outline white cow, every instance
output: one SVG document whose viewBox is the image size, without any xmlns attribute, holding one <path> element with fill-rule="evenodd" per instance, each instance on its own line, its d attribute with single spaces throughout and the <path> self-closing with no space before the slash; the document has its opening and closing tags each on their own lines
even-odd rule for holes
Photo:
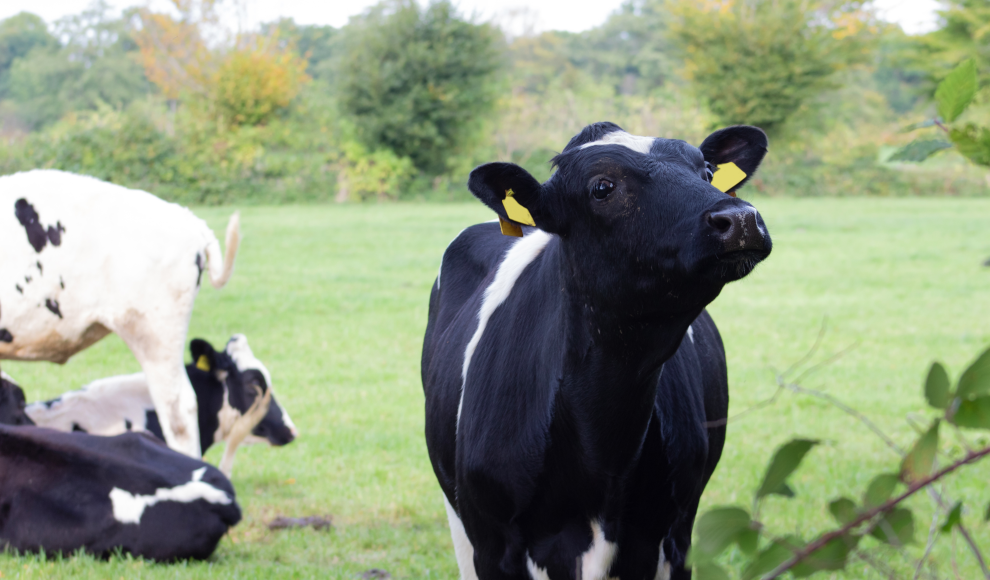
<svg viewBox="0 0 990 580">
<path fill-rule="evenodd" d="M 132 351 L 145 373 L 165 439 L 170 447 L 197 459 L 201 455 L 196 398 L 182 362 L 190 316 L 204 270 L 215 289 L 223 287 L 231 275 L 239 242 L 239 214 L 232 215 L 227 228 L 225 255 L 209 226 L 186 208 L 162 200 L 146 192 L 129 189 L 89 177 L 51 170 L 35 170 L 0 178 L 0 359 L 64 361 L 114 331 Z"/>
</svg>

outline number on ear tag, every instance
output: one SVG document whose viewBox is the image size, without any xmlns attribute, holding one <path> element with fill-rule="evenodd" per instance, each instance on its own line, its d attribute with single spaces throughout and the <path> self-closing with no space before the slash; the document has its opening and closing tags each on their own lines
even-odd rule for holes
<svg viewBox="0 0 990 580">
<path fill-rule="evenodd" d="M 718 165 L 711 181 L 711 185 L 722 191 L 727 193 L 732 190 L 747 177 L 747 174 L 743 171 L 733 162 Z"/>
<path fill-rule="evenodd" d="M 199 369 L 205 371 L 210 371 L 210 364 L 207 356 L 204 354 L 199 357 L 197 361 L 195 366 Z"/>
<path fill-rule="evenodd" d="M 509 219 L 524 225 L 532 226 L 536 225 L 529 211 L 514 198 L 514 193 L 511 189 L 507 189 L 505 197 L 502 202 Z"/>
</svg>

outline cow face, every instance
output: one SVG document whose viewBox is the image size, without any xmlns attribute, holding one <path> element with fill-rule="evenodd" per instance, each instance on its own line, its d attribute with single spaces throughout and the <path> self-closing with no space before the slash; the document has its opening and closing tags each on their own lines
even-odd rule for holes
<svg viewBox="0 0 990 580">
<path fill-rule="evenodd" d="M 6 373 L 0 372 L 0 424 L 11 425 L 35 425 L 25 412 L 26 401 L 23 391 Z"/>
<path fill-rule="evenodd" d="M 252 434 L 244 441 L 248 443 L 255 443 L 266 442 L 272 445 L 277 446 L 288 444 L 294 440 L 298 432 L 286 410 L 280 406 L 273 396 L 267 413 L 260 423 L 252 430 Z M 225 349 L 225 353 L 234 363 L 246 382 L 263 386 L 263 391 L 271 388 L 271 376 L 264 364 L 254 356 L 246 338 L 243 334 L 236 334 L 229 340 Z"/>
<path fill-rule="evenodd" d="M 613 123 L 597 123 L 582 130 L 552 162 L 558 170 L 542 185 L 522 168 L 510 163 L 491 163 L 474 169 L 468 184 L 474 194 L 506 220 L 510 219 L 504 201 L 509 195 L 529 212 L 536 227 L 559 236 L 566 263 L 576 289 L 591 301 L 625 305 L 640 314 L 694 312 L 715 298 L 725 283 L 744 277 L 771 252 L 772 243 L 760 214 L 748 203 L 711 186 L 713 172 L 732 161 L 747 177 L 732 187 L 733 193 L 754 173 L 766 152 L 767 138 L 759 128 L 742 126 L 732 127 L 711 134 L 698 149 L 681 140 L 632 136 Z"/>
</svg>

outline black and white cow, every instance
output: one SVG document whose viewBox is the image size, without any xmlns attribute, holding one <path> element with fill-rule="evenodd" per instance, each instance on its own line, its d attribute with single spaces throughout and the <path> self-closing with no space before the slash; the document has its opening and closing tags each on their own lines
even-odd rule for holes
<svg viewBox="0 0 990 580">
<path fill-rule="evenodd" d="M 0 287 L 0 359 L 43 360 L 61 363 L 111 332 L 117 333 L 132 351 L 145 372 L 166 441 L 173 448 L 194 457 L 200 457 L 195 395 L 182 366 L 189 319 L 204 270 L 213 287 L 223 287 L 231 275 L 239 242 L 239 219 L 234 213 L 226 232 L 226 254 L 206 223 L 181 206 L 166 202 L 146 192 L 133 190 L 88 177 L 51 170 L 39 170 L 0 177 Z"/>
<path fill-rule="evenodd" d="M 227 477 L 231 476 L 234 457 L 239 444 L 265 442 L 275 446 L 286 445 L 295 439 L 297 431 L 289 415 L 274 398 L 269 370 L 254 355 L 244 335 L 238 334 L 231 338 L 224 351 L 217 352 L 206 340 L 195 339 L 189 344 L 193 363 L 186 366 L 186 371 L 197 397 L 200 444 L 204 452 L 215 443 L 226 442 L 226 448 L 219 468 Z M 96 435 L 115 435 L 131 431 L 147 431 L 164 440 L 163 435 L 144 373 L 98 379 L 78 390 L 66 393 L 55 399 L 26 405 L 26 413 L 36 425 L 63 431 L 80 431 Z"/>
<path fill-rule="evenodd" d="M 103 558 L 118 551 L 159 561 L 210 557 L 225 532 L 242 518 L 231 482 L 216 468 L 172 450 L 159 441 L 143 433 L 129 433 L 113 437 L 101 437 L 80 433 L 65 433 L 37 427 L 0 425 L 0 545 L 21 551 L 69 554 L 81 549 Z"/>
<path fill-rule="evenodd" d="M 723 449 L 728 391 L 724 351 L 718 331 L 705 309 L 727 283 L 745 277 L 771 251 L 771 240 L 759 213 L 733 193 L 760 164 L 768 146 L 765 134 L 755 127 L 735 126 L 711 134 L 698 149 L 682 141 L 629 135 L 611 122 L 586 126 L 553 161 L 557 171 L 543 185 L 516 164 L 492 163 L 475 168 L 468 183 L 472 193 L 497 213 L 507 233 L 529 222 L 522 237 L 502 236 L 497 222 L 468 227 L 446 248 L 431 296 L 421 367 L 426 399 L 426 438 L 433 467 L 443 492 L 462 579 L 642 579 L 691 577 L 684 565 L 699 499 Z M 712 186 L 713 172 L 732 197 Z"/>
</svg>

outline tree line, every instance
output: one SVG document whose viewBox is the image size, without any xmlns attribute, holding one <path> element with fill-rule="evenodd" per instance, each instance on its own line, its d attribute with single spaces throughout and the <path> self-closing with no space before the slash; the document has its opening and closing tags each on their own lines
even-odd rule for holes
<svg viewBox="0 0 990 580">
<path fill-rule="evenodd" d="M 416 197 L 445 199 L 463 197 L 466 172 L 475 164 L 494 159 L 512 160 L 544 178 L 551 172 L 546 162 L 583 124 L 612 119 L 632 132 L 696 141 L 713 127 L 739 123 L 761 125 L 771 136 L 771 155 L 755 187 L 766 194 L 825 195 L 981 194 L 986 186 L 981 172 L 949 158 L 908 169 L 886 158 L 909 138 L 900 133 L 905 118 L 930 109 L 935 85 L 958 61 L 973 58 L 984 86 L 989 64 L 982 37 L 990 16 L 982 1 L 950 0 L 941 13 L 938 31 L 914 37 L 878 19 L 867 0 L 631 0 L 599 26 L 583 33 L 510 34 L 498 21 L 478 22 L 464 17 L 446 0 L 420 5 L 413 0 L 384 0 L 342 27 L 304 26 L 285 18 L 246 32 L 227 29 L 221 16 L 225 0 L 174 0 L 169 14 L 135 6 L 118 15 L 100 0 L 81 13 L 48 23 L 28 12 L 0 21 L 0 174 L 42 166 L 78 171 L 190 203 L 218 203 L 232 200 L 278 202 Z"/>
</svg>

